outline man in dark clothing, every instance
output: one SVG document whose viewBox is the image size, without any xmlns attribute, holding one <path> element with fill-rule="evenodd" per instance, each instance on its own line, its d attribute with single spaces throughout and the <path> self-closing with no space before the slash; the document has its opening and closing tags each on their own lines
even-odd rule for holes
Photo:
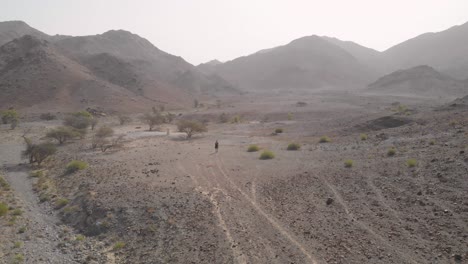
<svg viewBox="0 0 468 264">
<path fill-rule="evenodd" d="M 218 151 L 219 144 L 217 140 L 216 139 L 215 146 L 215 152 L 219 152 Z"/>
</svg>

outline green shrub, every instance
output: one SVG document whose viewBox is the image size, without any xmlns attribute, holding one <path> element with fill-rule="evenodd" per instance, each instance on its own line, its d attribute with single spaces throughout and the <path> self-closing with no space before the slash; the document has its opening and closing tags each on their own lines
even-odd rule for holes
<svg viewBox="0 0 468 264">
<path fill-rule="evenodd" d="M 293 151 L 295 150 L 299 150 L 301 146 L 299 144 L 295 143 L 290 143 L 287 148 L 287 150 Z"/>
<path fill-rule="evenodd" d="M 431 140 L 430 142 L 429 140 L 429 145 L 432 145 L 430 146 L 435 145 L 436 141 L 435 143 L 435 140 Z"/>
<path fill-rule="evenodd" d="M 363 142 L 364 141 L 368 139 L 368 135 L 363 133 L 364 134 L 360 134 L 360 138 Z"/>
<path fill-rule="evenodd" d="M 279 134 L 282 133 L 283 133 L 283 129 L 281 128 L 277 128 L 276 130 L 275 128 L 275 133 Z"/>
<path fill-rule="evenodd" d="M 75 160 L 70 162 L 69 162 L 66 167 L 66 172 L 69 173 L 73 173 L 80 170 L 86 169 L 88 166 L 87 162 Z"/>
<path fill-rule="evenodd" d="M 75 206 L 67 206 L 69 207 L 65 207 L 63 210 L 64 213 L 71 213 L 75 212 L 79 210 L 79 207 Z"/>
<path fill-rule="evenodd" d="M 390 148 L 387 152 L 387 156 L 394 156 L 396 153 L 396 149 L 394 147 Z"/>
<path fill-rule="evenodd" d="M 344 161 L 344 164 L 346 168 L 350 168 L 353 167 L 353 162 L 354 164 L 353 160 L 349 159 L 348 159 Z"/>
<path fill-rule="evenodd" d="M 18 233 L 23 234 L 21 233 L 25 233 L 27 229 L 26 226 L 22 226 L 24 227 L 19 228 Z"/>
<path fill-rule="evenodd" d="M 411 167 L 415 167 L 417 164 L 417 160 L 415 159 L 409 159 L 406 161 L 406 165 L 411 168 Z"/>
<path fill-rule="evenodd" d="M 263 160 L 273 159 L 275 156 L 275 154 L 271 151 L 266 150 L 262 152 L 260 156 L 260 159 Z"/>
<path fill-rule="evenodd" d="M 113 247 L 114 250 L 118 250 L 122 249 L 125 245 L 125 243 L 120 241 L 118 242 L 116 242 Z"/>
<path fill-rule="evenodd" d="M 12 213 L 12 215 L 17 216 L 19 216 L 23 214 L 22 210 L 18 208 L 16 209 L 14 209 Z"/>
<path fill-rule="evenodd" d="M 237 115 L 235 116 L 231 119 L 231 123 L 240 123 L 241 121 L 241 117 Z"/>
<path fill-rule="evenodd" d="M 259 151 L 260 148 L 256 145 L 251 145 L 249 146 L 247 151 L 250 152 L 255 152 Z"/>
<path fill-rule="evenodd" d="M 16 253 L 14 257 L 13 258 L 13 262 L 11 263 L 18 264 L 23 263 L 24 261 L 24 255 L 19 253 L 17 255 Z"/>
<path fill-rule="evenodd" d="M 1 176 L 0 177 L 0 187 L 7 191 L 10 190 L 10 186 L 6 180 Z"/>
<path fill-rule="evenodd" d="M 0 217 L 3 216 L 4 216 L 8 213 L 9 209 L 9 207 L 6 203 L 0 202 Z"/>
<path fill-rule="evenodd" d="M 293 120 L 294 116 L 292 113 L 288 113 L 287 119 L 289 120 Z"/>
<path fill-rule="evenodd" d="M 77 241 L 84 241 L 86 237 L 83 235 L 80 234 L 76 236 L 75 239 Z"/>
<path fill-rule="evenodd" d="M 16 120 L 17 122 L 19 118 L 19 115 L 17 111 L 13 109 L 8 109 L 10 110 L 1 111 L 0 113 L 3 124 L 10 124 Z"/>
<path fill-rule="evenodd" d="M 65 198 L 61 198 L 56 201 L 56 206 L 57 208 L 61 208 L 65 206 L 69 203 L 69 200 Z"/>
<path fill-rule="evenodd" d="M 327 136 L 323 136 L 319 139 L 319 143 L 327 143 L 331 142 L 331 139 Z"/>
<path fill-rule="evenodd" d="M 35 170 L 30 172 L 30 177 L 37 178 L 43 177 L 45 175 L 44 170 Z"/>
<path fill-rule="evenodd" d="M 14 244 L 14 248 L 21 248 L 23 246 L 23 242 L 21 241 L 16 241 Z"/>
</svg>

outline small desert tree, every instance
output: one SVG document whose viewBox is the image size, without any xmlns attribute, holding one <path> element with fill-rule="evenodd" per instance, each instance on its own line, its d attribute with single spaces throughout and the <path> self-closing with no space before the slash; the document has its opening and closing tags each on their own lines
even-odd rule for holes
<svg viewBox="0 0 468 264">
<path fill-rule="evenodd" d="M 111 142 L 107 139 L 112 136 L 113 136 L 114 132 L 112 128 L 105 126 L 98 128 L 93 138 L 92 145 L 93 150 L 96 146 L 100 148 L 102 152 L 104 152 L 109 148 L 111 147 Z"/>
<path fill-rule="evenodd" d="M 118 115 L 118 118 L 120 125 L 123 125 L 127 123 L 131 122 L 131 118 L 129 116 L 123 115 Z"/>
<path fill-rule="evenodd" d="M 57 150 L 55 146 L 52 143 L 48 142 L 37 144 L 33 144 L 30 139 L 24 137 L 26 145 L 26 149 L 22 152 L 22 156 L 26 158 L 28 158 L 30 163 L 35 163 L 35 162 L 40 166 L 44 160 L 51 156 L 55 154 Z"/>
<path fill-rule="evenodd" d="M 80 133 L 78 132 L 74 129 L 72 127 L 62 126 L 63 127 L 58 127 L 51 130 L 47 132 L 46 137 L 49 138 L 57 140 L 57 141 L 60 145 L 73 138 L 80 136 Z"/>
<path fill-rule="evenodd" d="M 155 126 L 164 123 L 165 118 L 159 113 L 155 113 L 151 114 L 152 113 L 146 113 L 148 114 L 144 114 L 140 119 L 149 126 L 149 130 L 152 131 Z"/>
<path fill-rule="evenodd" d="M 89 112 L 85 111 L 81 111 L 79 112 L 73 113 L 68 116 L 64 119 L 64 124 L 65 126 L 69 126 L 77 129 L 84 130 L 88 128 L 91 124 L 92 120 L 94 119 L 92 115 Z"/>
<path fill-rule="evenodd" d="M 96 118 L 92 118 L 90 121 L 91 130 L 95 130 L 94 129 L 98 123 L 98 119 Z"/>
<path fill-rule="evenodd" d="M 187 134 L 187 139 L 190 139 L 194 134 L 199 133 L 206 132 L 207 130 L 206 126 L 203 124 L 197 121 L 191 120 L 180 120 L 177 125 L 179 132 L 183 132 Z"/>
</svg>

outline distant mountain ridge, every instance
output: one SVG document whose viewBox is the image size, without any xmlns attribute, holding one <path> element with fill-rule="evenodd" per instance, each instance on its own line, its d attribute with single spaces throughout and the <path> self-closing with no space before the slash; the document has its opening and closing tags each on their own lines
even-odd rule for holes
<svg viewBox="0 0 468 264">
<path fill-rule="evenodd" d="M 325 36 L 321 37 L 314 36 L 301 38 L 293 41 L 286 45 L 267 49 L 220 64 L 208 67 L 203 65 L 197 66 L 208 68 L 210 72 L 218 74 L 231 82 L 236 83 L 245 90 L 258 89 L 263 90 L 271 88 L 306 88 L 311 89 L 340 87 L 344 89 L 363 88 L 381 76 L 391 73 L 400 69 L 406 69 L 420 65 L 428 65 L 434 69 L 457 79 L 468 79 L 468 23 L 440 32 L 424 34 L 397 45 L 383 52 L 367 48 L 353 42 Z M 330 44 L 320 43 L 319 38 Z M 303 43 L 302 48 L 297 49 L 299 43 Z M 289 50 L 288 56 L 284 50 Z"/>
<path fill-rule="evenodd" d="M 302 89 L 309 89 L 329 87 L 339 87 L 344 85 L 357 86 L 364 84 L 371 79 L 370 76 L 376 76 L 374 72 L 359 61 L 348 52 L 336 45 L 317 36 L 310 36 L 295 40 L 283 46 L 276 47 L 265 52 L 258 52 L 248 56 L 238 58 L 231 61 L 216 65 L 214 72 L 231 82 L 236 84 L 246 90 L 291 89 L 301 88 Z"/>
<path fill-rule="evenodd" d="M 121 102 L 129 102 L 125 107 L 137 109 L 155 104 L 190 105 L 195 98 L 210 97 L 247 91 L 335 89 L 366 89 L 371 82 L 376 91 L 420 93 L 424 96 L 438 96 L 444 89 L 448 89 L 446 95 L 452 96 L 467 91 L 461 80 L 468 79 L 468 23 L 440 32 L 424 34 L 397 45 L 383 52 L 379 52 L 349 41 L 344 41 L 330 37 L 313 35 L 294 40 L 287 44 L 267 49 L 223 63 L 216 60 L 194 66 L 183 59 L 160 50 L 144 38 L 125 30 L 111 30 L 99 35 L 74 37 L 61 35 L 51 36 L 35 29 L 20 21 L 0 22 L 0 91 L 10 96 L 1 98 L 5 102 L 21 107 L 42 102 L 34 102 L 12 99 L 15 90 L 21 98 L 27 82 L 41 84 L 39 88 L 47 90 L 46 81 L 54 83 L 58 90 L 64 89 L 63 94 L 71 91 L 69 103 L 59 105 L 81 108 L 102 104 L 90 91 L 75 99 L 77 86 L 84 92 L 83 80 L 92 81 L 94 88 L 118 97 Z M 103 101 L 103 105 L 118 110 L 126 104 L 109 104 Z M 67 73 L 62 75 L 52 73 L 54 68 L 58 73 L 64 67 Z M 34 38 L 42 44 L 36 48 L 27 45 L 36 45 Z M 48 74 L 38 75 L 43 69 Z M 419 67 L 426 64 L 429 68 Z M 63 76 L 70 76 L 69 81 Z"/>
<path fill-rule="evenodd" d="M 181 58 L 162 51 L 143 38 L 124 30 L 112 30 L 99 35 L 75 37 L 63 36 L 49 36 L 30 27 L 25 22 L 0 22 L 0 41 L 9 41 L 0 47 L 0 92 L 6 95 L 0 99 L 0 103 L 18 107 L 25 107 L 43 104 L 45 102 L 65 108 L 78 109 L 89 107 L 103 107 L 115 111 L 138 111 L 159 104 L 178 106 L 190 106 L 195 98 L 214 96 L 218 94 L 230 94 L 238 92 L 234 86 L 215 74 L 205 74 Z M 52 93 L 49 86 L 54 86 L 64 96 L 56 97 L 29 97 L 32 91 L 26 86 L 35 84 L 34 93 L 43 94 Z M 112 104 L 107 102 L 109 98 L 117 97 Z M 99 97 L 102 91 L 109 95 Z M 78 95 L 78 90 L 88 92 Z M 62 101 L 51 102 L 51 98 Z M 16 82 L 12 80 L 24 80 L 24 82 Z M 27 97 L 29 100 L 16 100 Z M 15 34 L 10 32 L 19 29 Z"/>
</svg>

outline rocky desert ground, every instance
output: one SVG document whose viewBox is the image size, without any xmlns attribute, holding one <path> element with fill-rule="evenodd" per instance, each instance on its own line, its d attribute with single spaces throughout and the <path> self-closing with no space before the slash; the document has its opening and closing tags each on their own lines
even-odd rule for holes
<svg viewBox="0 0 468 264">
<path fill-rule="evenodd" d="M 150 132 L 135 116 L 130 124 L 120 125 L 114 115 L 100 117 L 97 127 L 107 125 L 125 137 L 122 146 L 104 152 L 91 148 L 92 130 L 85 137 L 58 146 L 58 152 L 40 166 L 31 165 L 19 155 L 24 148 L 24 134 L 36 142 L 46 141 L 44 135 L 49 129 L 61 125 L 62 120 L 42 121 L 26 113 L 15 131 L 2 124 L 0 131 L 0 159 L 3 165 L 0 201 L 9 205 L 8 213 L 0 217 L 0 263 L 344 263 L 466 263 L 468 258 L 468 107 L 461 105 L 453 106 L 442 104 L 433 99 L 376 95 L 337 91 L 307 92 L 296 91 L 236 96 L 223 100 L 218 108 L 215 102 L 205 102 L 201 107 L 177 112 L 177 119 Z M 182 118 L 197 119 L 208 123 L 208 131 L 188 140 L 176 130 L 175 121 Z M 64 167 L 72 160 L 85 161 L 89 167 L 67 174 Z M 271 150 L 276 156 L 269 160 L 258 159 L 263 150 Z M 248 147 L 254 144 L 261 149 L 257 152 L 247 152 Z M 287 150 L 289 143 L 298 143 L 299 150 Z M 224 113 L 229 122 L 221 123 L 219 118 Z M 218 139 L 220 150 L 215 152 L 214 143 Z M 320 143 L 322 137 L 327 137 L 329 142 Z"/>
</svg>

